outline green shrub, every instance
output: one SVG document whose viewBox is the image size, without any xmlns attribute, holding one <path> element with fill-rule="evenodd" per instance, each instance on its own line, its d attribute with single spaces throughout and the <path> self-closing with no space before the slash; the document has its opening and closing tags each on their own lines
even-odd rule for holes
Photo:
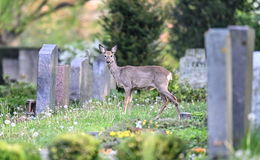
<svg viewBox="0 0 260 160">
<path fill-rule="evenodd" d="M 149 1 L 145 0 L 107 0 L 107 6 L 106 13 L 102 18 L 101 24 L 105 33 L 102 35 L 103 43 L 109 47 L 111 47 L 117 44 L 118 46 L 118 50 L 116 54 L 118 65 L 139 65 L 156 64 L 156 58 L 159 54 L 162 48 L 158 39 L 163 30 L 165 15 L 164 11 L 159 0 L 153 0 Z"/>
<path fill-rule="evenodd" d="M 40 160 L 40 154 L 38 150 L 33 146 L 29 144 L 8 144 L 4 142 L 0 142 L 0 159 L 3 160 Z"/>
<path fill-rule="evenodd" d="M 20 111 L 24 111 L 26 107 L 26 103 L 27 99 L 35 99 L 36 97 L 36 88 L 34 85 L 26 83 L 20 83 L 16 82 L 18 83 L 8 83 L 5 85 L 0 85 L 0 113 L 13 113 L 14 111 L 18 112 Z M 16 108 L 18 107 L 22 108 L 19 110 Z"/>
<path fill-rule="evenodd" d="M 155 135 L 152 135 L 147 137 L 144 143 L 144 155 L 143 153 L 144 158 L 142 159 L 147 160 L 165 160 L 184 159 L 184 158 L 186 151 L 187 148 L 185 142 L 181 139 L 173 135 L 168 135 L 159 134 Z"/>
<path fill-rule="evenodd" d="M 98 155 L 99 143 L 95 138 L 89 135 L 82 133 L 74 133 L 72 134 L 65 134 L 60 136 L 56 138 L 52 144 L 48 146 L 49 152 L 49 156 L 50 160 L 62 160 L 60 159 L 67 160 L 93 160 L 97 159 Z"/>
<path fill-rule="evenodd" d="M 136 135 L 136 136 L 126 139 L 126 140 L 119 144 L 118 148 L 117 157 L 120 160 L 140 160 L 142 159 L 143 149 L 143 145 L 145 138 L 145 136 L 143 135 Z"/>
<path fill-rule="evenodd" d="M 137 135 L 126 140 L 119 145 L 118 148 L 117 158 L 120 160 L 165 160 L 182 159 L 184 158 L 186 151 L 187 148 L 185 142 L 178 138 L 173 135 L 153 134 L 149 135 L 145 134 L 143 135 Z"/>
</svg>

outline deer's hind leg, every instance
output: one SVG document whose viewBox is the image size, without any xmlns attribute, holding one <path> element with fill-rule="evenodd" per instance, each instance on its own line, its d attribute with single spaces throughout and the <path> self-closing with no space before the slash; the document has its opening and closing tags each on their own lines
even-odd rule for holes
<svg viewBox="0 0 260 160">
<path fill-rule="evenodd" d="M 176 97 L 171 94 L 168 90 L 167 88 L 168 84 L 167 86 L 168 83 L 161 83 L 158 87 L 157 85 L 157 89 L 160 93 L 161 94 L 167 97 L 171 103 L 172 102 L 175 106 L 178 114 L 179 119 L 180 117 L 180 115 L 179 104 Z"/>
<path fill-rule="evenodd" d="M 161 98 L 162 98 L 163 104 L 160 109 L 156 117 L 155 118 L 155 119 L 159 119 L 160 118 L 160 114 L 162 113 L 169 103 L 169 99 L 165 96 L 166 95 L 160 94 Z"/>
</svg>

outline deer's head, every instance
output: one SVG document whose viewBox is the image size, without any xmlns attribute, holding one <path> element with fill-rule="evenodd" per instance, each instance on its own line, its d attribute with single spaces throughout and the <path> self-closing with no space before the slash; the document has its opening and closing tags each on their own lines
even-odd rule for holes
<svg viewBox="0 0 260 160">
<path fill-rule="evenodd" d="M 109 64 L 113 63 L 114 61 L 115 63 L 115 53 L 117 49 L 117 46 L 115 46 L 110 50 L 112 51 L 108 51 L 105 47 L 100 44 L 99 43 L 99 48 L 100 52 L 104 55 L 106 63 Z"/>
</svg>

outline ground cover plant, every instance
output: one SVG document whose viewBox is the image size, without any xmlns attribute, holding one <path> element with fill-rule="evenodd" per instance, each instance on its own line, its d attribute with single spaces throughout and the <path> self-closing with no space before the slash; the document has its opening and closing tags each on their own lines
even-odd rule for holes
<svg viewBox="0 0 260 160">
<path fill-rule="evenodd" d="M 32 117 L 22 121 L 19 121 L 20 115 L 14 115 L 9 117 L 1 117 L 0 126 L 0 140 L 3 140 L 9 143 L 20 143 L 29 142 L 39 148 L 46 148 L 53 140 L 56 136 L 67 133 L 71 133 L 97 131 L 99 132 L 99 138 L 101 141 L 102 147 L 110 147 L 114 149 L 123 140 L 134 135 L 138 134 L 137 122 L 141 122 L 142 130 L 155 133 L 159 132 L 165 134 L 172 134 L 188 141 L 187 146 L 190 151 L 195 148 L 205 148 L 207 135 L 205 119 L 206 115 L 206 109 L 205 102 L 193 102 L 187 103 L 183 101 L 180 106 L 181 111 L 191 112 L 195 116 L 189 120 L 180 121 L 177 119 L 176 112 L 173 105 L 169 105 L 165 111 L 161 116 L 162 119 L 158 121 L 153 120 L 156 115 L 158 110 L 162 103 L 160 97 L 156 97 L 152 98 L 149 92 L 135 92 L 133 100 L 133 108 L 131 113 L 123 114 L 122 103 L 123 93 L 115 91 L 104 101 L 90 100 L 87 104 L 82 107 L 77 104 L 72 104 L 68 106 L 64 106 L 60 111 L 56 112 L 50 109 L 45 112 L 41 115 L 37 117 Z"/>
</svg>

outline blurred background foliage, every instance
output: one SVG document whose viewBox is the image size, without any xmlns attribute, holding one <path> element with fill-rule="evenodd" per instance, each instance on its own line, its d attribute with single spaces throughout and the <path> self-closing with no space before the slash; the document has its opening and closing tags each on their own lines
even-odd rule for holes
<svg viewBox="0 0 260 160">
<path fill-rule="evenodd" d="M 80 44 L 87 44 L 83 50 L 89 49 L 99 42 L 105 44 L 110 49 L 114 44 L 118 44 L 119 49 L 117 55 L 118 61 L 120 65 L 130 64 L 135 65 L 158 64 L 172 70 L 178 68 L 178 59 L 183 56 L 186 48 L 203 48 L 204 44 L 204 34 L 209 28 L 216 27 L 224 27 L 235 24 L 242 25 L 248 25 L 252 27 L 256 30 L 256 50 L 260 50 L 260 19 L 259 0 L 213 0 L 209 1 L 205 0 L 177 0 L 173 1 L 169 0 L 98 0 L 20 0 L 18 1 L 0 0 L 0 46 L 33 47 L 39 47 L 44 43 L 54 43 L 65 50 L 71 49 L 70 45 L 74 46 L 83 46 Z M 75 56 L 76 53 L 70 53 Z"/>
</svg>

